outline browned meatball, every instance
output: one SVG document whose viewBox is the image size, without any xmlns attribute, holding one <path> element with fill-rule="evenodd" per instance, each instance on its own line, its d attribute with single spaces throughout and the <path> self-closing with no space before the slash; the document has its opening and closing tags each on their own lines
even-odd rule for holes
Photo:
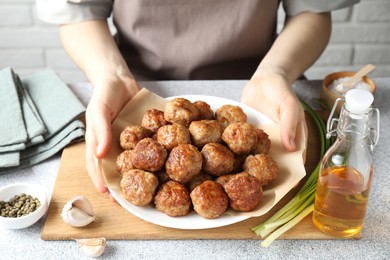
<svg viewBox="0 0 390 260">
<path fill-rule="evenodd" d="M 215 120 L 201 120 L 199 121 L 192 121 L 192 122 L 189 127 L 189 131 L 194 145 L 198 147 L 198 148 L 202 148 L 205 144 L 210 143 L 221 143 L 222 141 L 222 133 L 223 131 L 221 125 Z"/>
<path fill-rule="evenodd" d="M 231 173 L 233 169 L 235 160 L 234 155 L 227 147 L 221 144 L 217 143 L 209 143 L 204 146 L 201 152 L 203 159 L 203 170 L 207 173 L 212 175 L 219 176 L 226 174 Z"/>
<path fill-rule="evenodd" d="M 224 191 L 222 186 L 218 183 L 213 181 L 206 181 L 199 185 L 190 193 L 191 199 L 195 210 L 199 215 L 205 218 L 211 219 L 216 218 L 222 215 L 227 209 L 229 204 L 227 195 Z"/>
<path fill-rule="evenodd" d="M 265 153 L 268 154 L 271 146 L 271 141 L 268 134 L 263 131 L 265 130 L 260 129 L 256 129 L 257 135 L 257 143 L 256 147 L 252 153 L 255 154 Z"/>
<path fill-rule="evenodd" d="M 151 110 L 147 110 L 144 115 L 141 124 L 141 126 L 145 128 L 150 130 L 151 132 L 156 133 L 158 129 L 162 126 L 167 124 L 167 122 L 164 117 L 164 112 L 160 110 L 156 109 L 149 109 Z"/>
<path fill-rule="evenodd" d="M 189 190 L 191 191 L 197 186 L 203 183 L 204 181 L 209 180 L 213 180 L 213 177 L 211 175 L 207 174 L 201 172 L 201 173 L 197 175 L 192 178 L 188 185 Z"/>
<path fill-rule="evenodd" d="M 180 144 L 189 144 L 191 143 L 190 132 L 185 126 L 178 124 L 175 123 L 171 125 L 165 125 L 159 128 L 157 132 L 157 141 L 161 144 L 169 151 L 170 151 L 175 147 Z"/>
<path fill-rule="evenodd" d="M 255 177 L 245 172 L 241 172 L 230 177 L 223 187 L 229 198 L 229 202 L 231 207 L 235 210 L 240 211 L 250 211 L 256 208 L 256 207 L 260 202 L 262 198 L 263 192 L 261 184 L 259 180 Z"/>
<path fill-rule="evenodd" d="M 209 104 L 203 101 L 196 101 L 192 103 L 197 107 L 199 113 L 198 114 L 198 120 L 210 120 L 214 118 L 214 113 Z"/>
<path fill-rule="evenodd" d="M 134 149 L 134 148 L 139 141 L 145 138 L 150 136 L 150 131 L 147 129 L 141 126 L 137 125 L 132 125 L 128 126 L 121 132 L 120 137 L 120 144 L 123 149 L 127 150 Z"/>
<path fill-rule="evenodd" d="M 224 105 L 217 109 L 215 114 L 217 119 L 220 123 L 222 126 L 224 130 L 229 124 L 237 122 L 247 122 L 247 116 L 241 107 L 227 104 L 228 105 Z"/>
<path fill-rule="evenodd" d="M 137 169 L 131 169 L 123 174 L 120 184 L 122 194 L 125 198 L 127 200 L 133 204 L 137 206 L 144 206 L 150 203 L 153 199 L 154 194 L 156 189 L 158 185 L 158 180 L 156 176 L 152 173 L 145 171 Z"/>
<path fill-rule="evenodd" d="M 247 157 L 243 166 L 243 170 L 254 176 L 260 180 L 263 187 L 269 184 L 274 181 L 277 177 L 278 173 L 278 167 L 276 162 L 267 154 L 257 154 L 255 155 L 251 155 Z"/>
<path fill-rule="evenodd" d="M 157 210 L 161 211 L 168 215 L 172 217 L 181 216 L 187 215 L 190 209 L 191 203 L 190 195 L 185 186 L 175 181 L 168 181 L 167 183 L 163 184 L 162 188 L 159 190 L 154 198 L 154 202 Z"/>
<path fill-rule="evenodd" d="M 131 158 L 133 151 L 134 150 L 125 150 L 117 156 L 116 164 L 116 168 L 118 172 L 122 173 L 122 174 L 127 171 L 134 168 L 131 162 Z"/>
<path fill-rule="evenodd" d="M 241 122 L 236 122 L 238 123 L 233 123 L 228 126 L 223 132 L 222 137 L 223 141 L 227 144 L 231 151 L 238 155 L 248 154 L 255 149 L 257 142 L 257 134 L 255 128 L 251 125 L 247 123 Z"/>
<path fill-rule="evenodd" d="M 185 126 L 188 127 L 192 121 L 197 119 L 198 117 L 198 110 L 194 104 L 193 104 L 188 100 L 184 98 L 176 98 L 167 102 L 165 106 L 164 116 L 165 120 L 171 123 L 177 123 Z"/>
<path fill-rule="evenodd" d="M 139 142 L 134 149 L 132 157 L 131 156 L 131 161 L 134 167 L 144 170 L 148 171 L 152 171 L 152 172 L 160 170 L 164 166 L 167 156 L 167 152 L 165 148 L 159 143 L 151 138 L 145 138 Z"/>
<path fill-rule="evenodd" d="M 169 155 L 165 165 L 166 166 L 166 170 L 170 178 L 181 183 L 185 183 L 191 180 L 195 176 L 200 173 L 202 166 L 202 156 L 196 147 L 190 144 L 183 144 L 173 148 Z"/>
</svg>

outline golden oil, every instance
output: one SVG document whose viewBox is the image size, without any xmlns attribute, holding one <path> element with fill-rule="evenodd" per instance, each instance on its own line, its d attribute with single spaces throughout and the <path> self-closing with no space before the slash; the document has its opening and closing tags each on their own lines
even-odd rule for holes
<svg viewBox="0 0 390 260">
<path fill-rule="evenodd" d="M 321 173 L 318 180 L 315 202 L 315 208 L 313 214 L 313 222 L 318 229 L 332 236 L 345 238 L 353 236 L 359 233 L 363 227 L 366 211 L 370 186 L 371 186 L 372 174 L 369 174 L 369 180 L 365 180 L 362 174 L 353 168 L 345 166 L 332 166 L 334 167 L 325 168 Z"/>
</svg>

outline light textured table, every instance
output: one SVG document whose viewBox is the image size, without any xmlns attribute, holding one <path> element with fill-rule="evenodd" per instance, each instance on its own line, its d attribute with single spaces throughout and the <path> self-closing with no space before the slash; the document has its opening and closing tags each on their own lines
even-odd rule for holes
<svg viewBox="0 0 390 260">
<path fill-rule="evenodd" d="M 104 254 L 100 259 L 181 259 L 185 258 L 196 259 L 341 259 L 390 259 L 390 166 L 389 162 L 390 150 L 390 77 L 374 79 L 377 85 L 375 105 L 381 111 L 381 132 L 380 141 L 374 152 L 374 177 L 370 195 L 363 236 L 362 240 L 277 240 L 268 248 L 262 248 L 257 240 L 185 240 L 109 241 Z M 28 228 L 20 230 L 0 230 L 0 259 L 88 259 L 81 252 L 74 241 L 44 241 L 39 238 L 44 221 L 42 218 L 38 223 Z M 163 82 L 143 82 L 143 86 L 163 97 L 188 94 L 198 94 L 219 96 L 235 100 L 239 100 L 242 88 L 246 81 L 165 81 Z M 49 197 L 52 192 L 60 160 L 60 153 L 45 162 L 30 168 L 6 174 L 0 174 L 0 186 L 22 181 L 40 184 L 44 186 Z M 307 101 L 312 97 L 319 97 L 321 81 L 297 81 L 294 85 L 297 95 Z M 89 84 L 78 84 L 71 87 L 86 105 L 90 98 L 91 90 Z"/>
</svg>

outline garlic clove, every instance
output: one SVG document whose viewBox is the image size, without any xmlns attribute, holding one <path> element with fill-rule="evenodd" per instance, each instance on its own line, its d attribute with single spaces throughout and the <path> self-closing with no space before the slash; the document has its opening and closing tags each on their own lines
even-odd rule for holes
<svg viewBox="0 0 390 260">
<path fill-rule="evenodd" d="M 82 250 L 87 256 L 93 257 L 97 257 L 101 256 L 104 252 L 106 245 L 106 239 L 104 238 L 93 238 L 89 239 L 75 239 L 75 240 Z"/>
<path fill-rule="evenodd" d="M 72 208 L 64 213 L 62 216 L 65 222 L 70 225 L 76 227 L 81 227 L 85 226 L 89 224 L 95 220 L 95 216 L 91 216 L 86 213 L 78 208 Z"/>
<path fill-rule="evenodd" d="M 73 198 L 68 202 L 71 202 L 73 206 L 74 207 L 82 209 L 83 211 L 92 216 L 94 215 L 94 213 L 92 205 L 88 199 L 86 197 L 82 196 L 77 196 Z"/>
<path fill-rule="evenodd" d="M 76 196 L 66 203 L 62 211 L 61 215 L 65 223 L 75 227 L 82 227 L 88 225 L 96 219 L 94 215 L 92 205 L 86 197 L 80 196 Z"/>
</svg>

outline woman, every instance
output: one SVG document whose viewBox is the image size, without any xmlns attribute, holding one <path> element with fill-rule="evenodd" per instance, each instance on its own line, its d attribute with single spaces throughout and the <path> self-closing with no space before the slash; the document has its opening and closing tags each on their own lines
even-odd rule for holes
<svg viewBox="0 0 390 260">
<path fill-rule="evenodd" d="M 303 110 L 292 88 L 292 84 L 321 54 L 327 45 L 331 31 L 331 18 L 330 11 L 356 4 L 359 0 L 341 0 L 323 1 L 301 0 L 221 0 L 217 1 L 197 0 L 190 1 L 176 0 L 37 0 L 38 14 L 42 20 L 60 25 L 61 39 L 65 49 L 71 57 L 84 72 L 94 88 L 92 97 L 87 109 L 86 158 L 87 170 L 97 189 L 103 192 L 107 191 L 103 176 L 98 169 L 98 161 L 105 156 L 112 144 L 111 123 L 122 108 L 137 92 L 140 88 L 137 81 L 145 79 L 162 80 L 171 79 L 250 79 L 243 90 L 241 102 L 255 108 L 280 124 L 282 144 L 289 151 L 295 151 L 295 137 L 297 126 L 305 120 Z M 281 1 L 286 14 L 285 26 L 278 36 L 276 35 L 277 11 Z M 107 18 L 112 14 L 118 32 L 113 38 L 107 24 Z"/>
</svg>

